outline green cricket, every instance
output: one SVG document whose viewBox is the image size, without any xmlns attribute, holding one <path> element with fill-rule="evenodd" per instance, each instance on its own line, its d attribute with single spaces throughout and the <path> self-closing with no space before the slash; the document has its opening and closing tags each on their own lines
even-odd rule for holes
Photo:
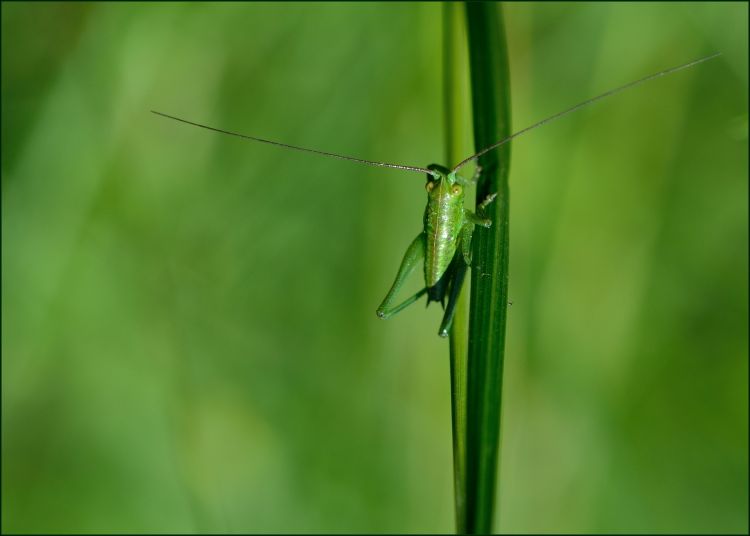
<svg viewBox="0 0 750 536">
<path fill-rule="evenodd" d="M 456 305 L 466 273 L 472 262 L 472 236 L 477 225 L 488 228 L 492 225 L 492 221 L 485 213 L 486 208 L 494 199 L 496 194 L 489 195 L 479 204 L 475 213 L 465 207 L 465 189 L 479 180 L 482 168 L 478 167 L 472 177 L 466 178 L 458 174 L 459 170 L 469 163 L 519 136 L 597 101 L 650 80 L 691 67 L 720 55 L 714 54 L 658 72 L 603 93 L 535 123 L 482 149 L 466 158 L 450 169 L 437 164 L 430 164 L 427 168 L 367 160 L 273 141 L 208 126 L 156 111 L 152 113 L 187 124 L 248 140 L 269 144 L 281 147 L 370 165 L 426 174 L 427 205 L 424 212 L 422 229 L 407 249 L 390 290 L 376 311 L 378 318 L 389 318 L 427 294 L 427 305 L 433 301 L 438 302 L 445 309 L 438 333 L 442 337 L 447 337 L 454 318 Z M 395 306 L 396 296 L 408 277 L 422 261 L 425 287 Z"/>
</svg>

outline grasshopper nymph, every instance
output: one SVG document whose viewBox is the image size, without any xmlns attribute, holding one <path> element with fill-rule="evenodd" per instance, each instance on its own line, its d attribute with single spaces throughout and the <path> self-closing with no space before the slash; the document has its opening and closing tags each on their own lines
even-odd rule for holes
<svg viewBox="0 0 750 536">
<path fill-rule="evenodd" d="M 432 301 L 440 302 L 445 310 L 438 334 L 442 337 L 447 337 L 451 326 L 459 293 L 467 270 L 472 260 L 471 239 L 476 225 L 490 227 L 493 221 L 485 216 L 484 211 L 494 199 L 496 194 L 491 194 L 480 203 L 475 213 L 465 208 L 465 188 L 479 180 L 479 172 L 469 179 L 459 176 L 458 171 L 467 164 L 521 135 L 599 100 L 653 79 L 688 68 L 718 56 L 719 52 L 679 66 L 667 69 L 605 92 L 531 125 L 489 146 L 466 158 L 450 169 L 437 164 L 431 164 L 425 168 L 367 160 L 278 142 L 241 134 L 204 125 L 159 112 L 153 111 L 157 115 L 199 127 L 249 140 L 369 165 L 427 174 L 427 204 L 423 219 L 423 228 L 407 249 L 393 284 L 385 298 L 376 311 L 379 318 L 388 318 L 427 294 L 428 304 Z M 396 295 L 403 285 L 407 277 L 421 261 L 424 267 L 424 288 L 398 305 L 393 305 Z"/>
</svg>

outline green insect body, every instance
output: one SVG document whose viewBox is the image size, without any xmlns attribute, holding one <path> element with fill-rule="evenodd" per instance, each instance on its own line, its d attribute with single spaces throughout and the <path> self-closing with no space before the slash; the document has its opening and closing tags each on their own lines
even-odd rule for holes
<svg viewBox="0 0 750 536">
<path fill-rule="evenodd" d="M 211 127 L 159 112 L 152 112 L 167 118 L 224 134 L 281 147 L 369 165 L 427 174 L 427 203 L 423 220 L 423 229 L 408 247 L 391 288 L 376 312 L 379 317 L 386 318 L 394 315 L 427 293 L 429 303 L 433 301 L 440 302 L 445 309 L 439 332 L 439 336 L 447 336 L 452 323 L 456 305 L 466 272 L 472 261 L 471 246 L 472 236 L 476 226 L 491 227 L 492 221 L 484 215 L 484 210 L 494 199 L 496 194 L 491 194 L 478 205 L 476 213 L 465 208 L 465 188 L 477 182 L 481 168 L 477 167 L 477 173 L 470 179 L 464 179 L 457 172 L 470 162 L 523 134 L 599 100 L 658 77 L 688 68 L 718 56 L 719 52 L 679 66 L 664 70 L 605 92 L 533 124 L 487 147 L 468 157 L 451 169 L 433 163 L 426 168 L 367 160 L 278 142 Z M 423 263 L 425 287 L 398 305 L 393 305 L 396 296 L 407 278 L 420 263 Z M 445 307 L 446 296 L 449 302 Z"/>
<path fill-rule="evenodd" d="M 495 198 L 494 194 L 488 197 L 479 207 L 479 215 L 465 208 L 465 186 L 475 183 L 479 176 L 478 172 L 471 180 L 462 179 L 457 173 L 437 164 L 426 167 L 433 173 L 428 173 L 426 186 L 427 200 L 423 221 L 423 229 L 408 248 L 391 289 L 377 310 L 377 315 L 382 318 L 389 318 L 427 293 L 429 302 L 436 301 L 445 307 L 445 297 L 450 296 L 439 331 L 439 336 L 447 336 L 455 311 L 456 302 L 466 269 L 471 265 L 471 242 L 475 225 L 490 227 L 492 222 L 489 218 L 483 218 L 481 212 Z M 409 275 L 423 261 L 425 287 L 399 305 L 392 306 L 395 297 Z"/>
<path fill-rule="evenodd" d="M 424 238 L 426 243 L 425 250 L 424 274 L 426 286 L 431 287 L 437 284 L 440 278 L 446 271 L 454 256 L 461 231 L 466 223 L 467 218 L 464 206 L 464 188 L 456 181 L 455 177 L 447 173 L 441 173 L 441 177 L 437 180 L 428 175 L 428 180 L 426 184 L 427 196 L 427 203 L 424 216 Z M 434 165 L 429 167 L 438 167 Z"/>
</svg>

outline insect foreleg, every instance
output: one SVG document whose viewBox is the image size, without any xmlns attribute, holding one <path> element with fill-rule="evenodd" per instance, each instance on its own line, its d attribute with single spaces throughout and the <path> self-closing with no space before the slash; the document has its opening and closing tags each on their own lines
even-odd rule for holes
<svg viewBox="0 0 750 536">
<path fill-rule="evenodd" d="M 484 218 L 477 214 L 469 210 L 465 210 L 465 216 L 468 222 L 472 223 L 470 224 L 480 225 L 486 228 L 489 228 L 493 222 L 488 218 Z"/>
<path fill-rule="evenodd" d="M 477 165 L 472 176 L 468 179 L 462 176 L 458 173 L 455 174 L 456 180 L 463 186 L 469 186 L 473 185 L 477 183 L 481 175 L 482 167 Z"/>
<path fill-rule="evenodd" d="M 418 299 L 427 292 L 427 288 L 424 288 L 400 304 L 394 307 L 391 306 L 396 294 L 403 285 L 407 277 L 420 262 L 423 261 L 425 254 L 425 236 L 423 232 L 416 237 L 407 250 L 405 254 L 393 284 L 391 288 L 376 312 L 377 316 L 381 318 L 387 318 L 397 313 Z"/>
<path fill-rule="evenodd" d="M 492 193 L 494 194 L 489 194 L 480 204 L 477 209 L 478 214 L 483 215 L 485 210 L 488 205 L 494 201 L 497 196 L 497 193 Z"/>
<path fill-rule="evenodd" d="M 475 225 L 481 225 L 487 228 L 491 226 L 491 220 L 483 217 L 485 208 L 497 197 L 496 193 L 487 196 L 479 205 L 476 214 L 468 210 L 464 209 L 464 214 L 466 221 L 460 231 L 460 247 L 466 265 L 471 266 L 472 255 L 471 242 Z"/>
<path fill-rule="evenodd" d="M 475 169 L 469 181 L 470 184 L 476 184 L 481 176 L 482 171 L 483 169 L 480 165 L 476 165 Z"/>
<path fill-rule="evenodd" d="M 484 216 L 484 211 L 489 204 L 493 202 L 497 195 L 496 192 L 487 196 L 480 204 L 477 208 L 477 214 L 467 209 L 464 210 L 464 214 L 467 221 L 476 225 L 480 225 L 486 228 L 490 228 L 492 221 Z"/>
</svg>

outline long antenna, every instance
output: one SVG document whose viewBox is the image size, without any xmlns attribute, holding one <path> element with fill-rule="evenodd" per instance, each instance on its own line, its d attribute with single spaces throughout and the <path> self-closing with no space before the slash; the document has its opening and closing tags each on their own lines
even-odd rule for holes
<svg viewBox="0 0 750 536">
<path fill-rule="evenodd" d="M 438 178 L 437 172 L 426 168 L 367 160 L 313 149 L 301 147 L 251 136 L 221 129 L 205 125 L 180 118 L 157 111 L 151 110 L 154 114 L 177 121 L 209 130 L 241 138 L 254 141 L 287 148 L 299 151 L 312 153 L 329 157 L 356 162 L 368 165 L 429 174 Z"/>
<path fill-rule="evenodd" d="M 597 101 L 653 79 L 685 69 L 714 58 L 722 54 L 718 52 L 713 54 L 690 62 L 685 64 L 664 70 L 608 91 L 589 99 L 563 111 L 546 118 L 511 135 L 481 150 L 475 154 L 465 159 L 453 168 L 452 173 L 456 171 L 471 161 L 507 143 L 513 139 L 536 128 L 560 118 L 570 113 Z"/>
</svg>

